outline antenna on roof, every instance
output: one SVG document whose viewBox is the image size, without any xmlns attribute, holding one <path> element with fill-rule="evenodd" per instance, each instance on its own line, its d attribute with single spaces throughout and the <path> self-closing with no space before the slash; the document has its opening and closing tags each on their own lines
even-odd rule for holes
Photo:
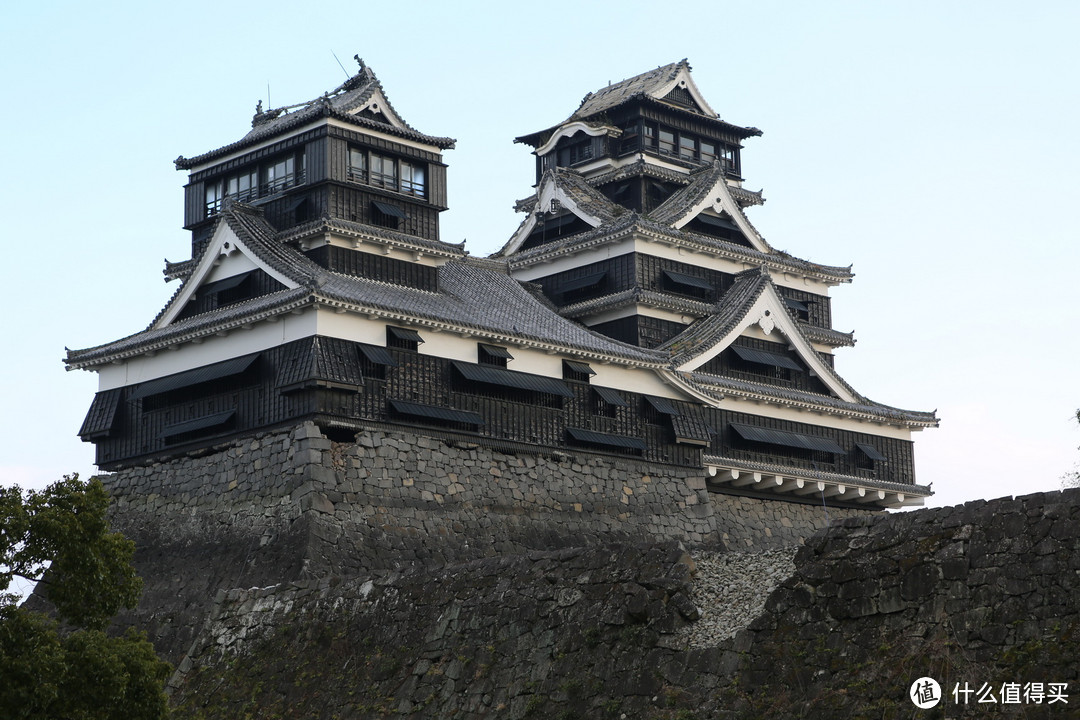
<svg viewBox="0 0 1080 720">
<path fill-rule="evenodd" d="M 270 100 L 270 84 L 268 81 L 267 86 L 267 106 L 272 108 L 272 104 Z"/>
<path fill-rule="evenodd" d="M 340 60 L 336 55 L 332 49 L 331 53 L 341 69 L 348 79 L 350 76 L 348 72 L 344 67 Z"/>
</svg>

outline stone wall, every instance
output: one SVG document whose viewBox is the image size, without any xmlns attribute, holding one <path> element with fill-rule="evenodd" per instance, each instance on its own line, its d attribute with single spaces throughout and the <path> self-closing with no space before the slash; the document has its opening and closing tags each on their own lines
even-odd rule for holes
<svg viewBox="0 0 1080 720">
<path fill-rule="evenodd" d="M 376 576 L 415 565 L 429 567 L 506 554 L 608 543 L 676 540 L 688 547 L 768 548 L 797 543 L 825 523 L 826 513 L 818 506 L 708 493 L 702 472 L 596 453 L 510 454 L 479 445 L 400 432 L 362 432 L 355 443 L 334 443 L 310 423 L 286 431 L 264 434 L 168 462 L 126 469 L 102 478 L 114 499 L 114 523 L 138 544 L 137 568 L 149 581 L 139 615 L 158 647 L 174 662 L 187 650 L 217 591 L 311 579 Z M 865 512 L 833 509 L 828 514 L 833 518 Z"/>
<path fill-rule="evenodd" d="M 810 539 L 795 555 L 769 551 L 756 563 L 747 557 L 733 565 L 757 568 L 758 589 L 769 596 L 757 618 L 746 615 L 733 639 L 717 639 L 705 625 L 710 612 L 728 603 L 723 570 L 700 566 L 677 543 L 622 544 L 507 555 L 432 570 L 419 568 L 368 579 L 309 581 L 220 593 L 210 619 L 172 680 L 178 717 L 433 718 L 617 718 L 687 720 L 711 718 L 984 717 L 1065 718 L 1080 715 L 1080 490 L 842 521 Z M 946 698 L 938 708 L 919 712 L 907 697 L 912 682 L 925 675 L 939 680 Z M 977 691 L 985 685 L 995 702 L 954 701 L 953 687 Z M 1022 698 L 1033 682 L 1042 685 L 1042 702 Z M 1014 685 L 1022 700 L 1005 704 L 1003 689 Z M 777 586 L 772 570 L 787 567 L 792 574 Z M 1067 702 L 1050 703 L 1052 684 Z"/>
</svg>

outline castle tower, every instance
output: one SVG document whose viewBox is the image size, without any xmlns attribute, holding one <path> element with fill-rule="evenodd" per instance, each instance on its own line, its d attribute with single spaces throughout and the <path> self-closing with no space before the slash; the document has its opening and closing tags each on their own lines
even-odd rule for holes
<svg viewBox="0 0 1080 720">
<path fill-rule="evenodd" d="M 521 139 L 537 148 L 536 195 L 520 204 L 527 217 L 500 253 L 482 260 L 438 239 L 438 215 L 446 204 L 446 168 L 441 155 L 454 141 L 420 133 L 402 119 L 367 66 L 339 87 L 309 102 L 257 112 L 250 131 L 233 143 L 175 164 L 190 175 L 185 190 L 185 227 L 192 232 L 192 258 L 166 265 L 165 275 L 180 286 L 145 330 L 97 347 L 68 351 L 67 366 L 99 373 L 99 388 L 79 435 L 96 444 L 99 467 L 118 470 L 200 453 L 253 434 L 313 423 L 331 440 L 352 441 L 360 432 L 393 430 L 514 453 L 562 457 L 569 453 L 655 464 L 683 477 L 696 476 L 686 502 L 707 504 L 710 492 L 769 500 L 874 508 L 922 502 L 929 490 L 914 482 L 911 432 L 937 423 L 934 414 L 886 407 L 855 392 L 833 369 L 832 350 L 854 341 L 831 327 L 828 287 L 851 279 L 850 269 L 817 265 L 772 250 L 748 220 L 743 210 L 762 198 L 742 188 L 740 142 L 760 132 L 722 122 L 702 99 L 685 60 L 592 93 L 565 123 Z M 609 501 L 628 503 L 620 489 Z"/>
<path fill-rule="evenodd" d="M 832 328 L 829 288 L 852 280 L 851 268 L 812 263 L 775 250 L 749 220 L 746 209 L 764 202 L 761 193 L 743 188 L 742 141 L 762 134 L 757 128 L 728 124 L 715 113 L 695 83 L 685 59 L 588 93 L 576 111 L 562 123 L 516 139 L 535 148 L 537 192 L 516 205 L 527 217 L 497 255 L 507 259 L 514 277 L 539 284 L 560 315 L 620 341 L 667 352 L 675 370 L 736 414 L 727 419 L 708 412 L 711 439 L 705 452 L 707 463 L 729 490 L 772 484 L 777 491 L 801 493 L 819 484 L 800 482 L 779 469 L 793 464 L 827 472 L 841 467 L 856 476 L 911 481 L 911 459 L 894 444 L 911 430 L 937 423 L 932 413 L 909 413 L 873 403 L 856 392 L 834 372 L 834 349 L 855 345 L 853 335 Z M 875 426 L 837 442 L 822 435 L 838 414 Z"/>
</svg>

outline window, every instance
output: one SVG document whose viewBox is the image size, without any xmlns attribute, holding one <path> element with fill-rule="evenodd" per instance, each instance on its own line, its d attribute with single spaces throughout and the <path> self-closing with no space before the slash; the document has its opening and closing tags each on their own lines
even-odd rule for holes
<svg viewBox="0 0 1080 720">
<path fill-rule="evenodd" d="M 376 225 L 392 229 L 400 229 L 402 221 L 407 218 L 403 210 L 395 205 L 378 201 L 372 201 L 372 222 Z"/>
<path fill-rule="evenodd" d="M 205 203 L 207 216 L 216 215 L 221 209 L 222 199 L 222 187 L 220 182 L 212 182 L 205 185 Z"/>
<path fill-rule="evenodd" d="M 367 182 L 367 155 L 366 151 L 354 148 L 350 148 L 349 153 L 348 180 L 355 182 Z"/>
<path fill-rule="evenodd" d="M 680 158 L 687 160 L 697 160 L 697 155 L 696 140 L 693 136 L 680 135 L 679 139 L 680 151 Z"/>
<path fill-rule="evenodd" d="M 370 184 L 380 187 L 384 187 L 393 190 L 397 190 L 397 166 L 395 161 L 391 158 L 372 153 L 370 159 L 370 173 L 369 180 Z"/>
<path fill-rule="evenodd" d="M 401 161 L 401 179 L 400 188 L 401 192 L 414 195 L 421 197 L 425 196 L 425 175 L 424 166 L 404 161 Z"/>
<path fill-rule="evenodd" d="M 359 148 L 350 148 L 349 153 L 347 179 L 352 182 L 367 183 L 373 186 L 420 197 L 424 197 L 426 193 L 426 164 L 402 160 Z"/>
<path fill-rule="evenodd" d="M 507 367 L 508 360 L 514 358 L 506 348 L 480 343 L 478 346 L 478 362 L 482 364 L 495 366 L 503 368 Z"/>
<path fill-rule="evenodd" d="M 716 160 L 717 155 L 715 142 L 703 140 L 699 143 L 700 160 L 710 164 Z"/>
<path fill-rule="evenodd" d="M 387 346 L 390 347 L 417 352 L 419 344 L 424 342 L 421 336 L 414 330 L 392 326 L 387 326 Z"/>
<path fill-rule="evenodd" d="M 275 193 L 288 187 L 295 183 L 295 159 L 292 157 L 287 157 L 276 162 L 266 167 L 265 172 L 265 193 L 270 194 Z"/>
<path fill-rule="evenodd" d="M 675 156 L 684 161 L 711 163 L 719 160 L 725 169 L 736 171 L 736 148 L 689 133 L 685 133 L 653 123 L 647 122 L 642 125 L 643 137 L 642 148 L 662 155 Z"/>
<path fill-rule="evenodd" d="M 665 155 L 675 155 L 675 134 L 671 130 L 660 128 L 659 131 L 659 144 L 658 149 L 660 154 Z"/>
<path fill-rule="evenodd" d="M 578 361 L 567 360 L 563 359 L 563 378 L 569 381 L 585 383 L 589 383 L 592 375 L 596 374 L 594 370 L 586 363 Z"/>
<path fill-rule="evenodd" d="M 304 179 L 306 166 L 304 153 L 298 153 L 284 157 L 280 157 L 260 167 L 251 167 L 234 174 L 206 183 L 205 204 L 207 216 L 212 216 L 220 212 L 224 198 L 245 202 L 276 193 L 302 183 Z M 262 180 L 260 187 L 260 176 Z"/>
<path fill-rule="evenodd" d="M 226 190 L 225 195 L 236 200 L 245 201 L 257 196 L 257 171 L 253 169 L 244 172 L 240 174 L 229 177 L 226 183 Z"/>
</svg>

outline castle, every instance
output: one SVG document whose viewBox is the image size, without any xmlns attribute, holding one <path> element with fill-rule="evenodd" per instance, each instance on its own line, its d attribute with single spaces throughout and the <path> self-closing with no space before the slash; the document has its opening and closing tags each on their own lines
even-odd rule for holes
<svg viewBox="0 0 1080 720">
<path fill-rule="evenodd" d="M 535 149 L 536 191 L 516 205 L 525 218 L 502 248 L 490 258 L 475 258 L 439 237 L 438 213 L 446 209 L 447 168 L 442 155 L 455 141 L 419 132 L 402 119 L 369 66 L 311 102 L 255 112 L 250 131 L 235 142 L 175 163 L 188 174 L 183 217 L 192 239 L 190 260 L 166 264 L 165 275 L 180 286 L 145 330 L 105 345 L 67 352 L 67 368 L 97 371 L 100 389 L 78 434 L 96 445 L 96 462 L 103 470 L 125 470 L 208 452 L 243 438 L 313 424 L 330 441 L 353 442 L 359 433 L 384 432 L 473 444 L 506 454 L 574 455 L 642 463 L 705 479 L 706 497 L 730 496 L 865 510 L 919 504 L 931 493 L 914 479 L 912 432 L 938 424 L 934 412 L 907 411 L 870 401 L 834 371 L 834 350 L 854 345 L 853 335 L 832 329 L 829 288 L 852 279 L 851 269 L 804 261 L 771 247 L 746 216 L 764 198 L 743 187 L 742 143 L 761 131 L 723 121 L 704 99 L 685 59 L 591 92 L 565 121 L 517 139 Z"/>
</svg>

